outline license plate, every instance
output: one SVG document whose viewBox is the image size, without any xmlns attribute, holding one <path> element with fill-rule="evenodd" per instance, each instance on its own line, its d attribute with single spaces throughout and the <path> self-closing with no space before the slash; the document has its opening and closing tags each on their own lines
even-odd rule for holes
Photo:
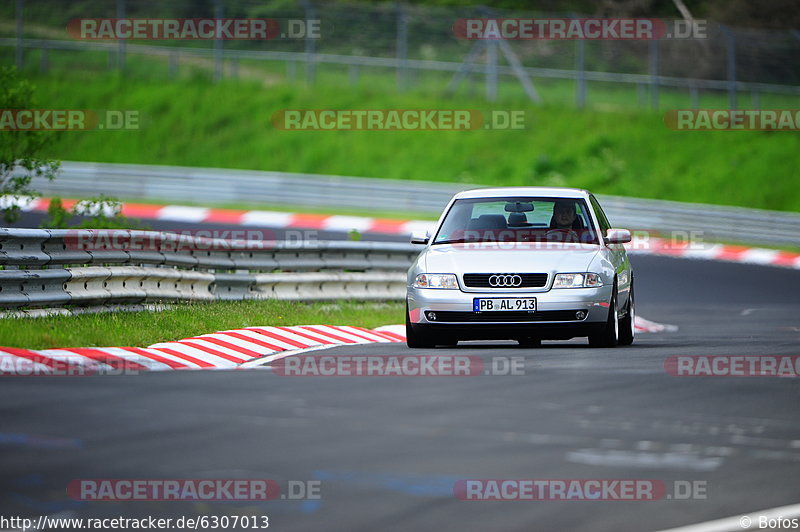
<svg viewBox="0 0 800 532">
<path fill-rule="evenodd" d="M 510 311 L 528 311 L 532 312 L 536 311 L 536 298 L 474 298 L 473 303 L 473 308 L 475 312 Z"/>
</svg>

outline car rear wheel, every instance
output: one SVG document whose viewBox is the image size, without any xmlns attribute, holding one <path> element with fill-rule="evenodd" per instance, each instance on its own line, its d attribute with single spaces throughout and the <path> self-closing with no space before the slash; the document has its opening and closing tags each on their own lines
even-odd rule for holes
<svg viewBox="0 0 800 532">
<path fill-rule="evenodd" d="M 588 339 L 590 347 L 614 347 L 618 344 L 619 338 L 619 321 L 617 313 L 617 293 L 615 288 L 609 306 L 609 310 L 608 319 L 604 328 L 601 332 L 589 335 Z"/>
<path fill-rule="evenodd" d="M 406 306 L 406 343 L 409 348 L 431 348 L 435 346 L 434 342 L 430 338 L 429 336 L 419 332 L 416 332 L 413 327 L 410 320 L 409 314 L 408 303 Z"/>
<path fill-rule="evenodd" d="M 618 345 L 630 345 L 633 343 L 635 334 L 635 302 L 634 297 L 633 284 L 631 283 L 626 315 L 620 322 Z"/>
</svg>

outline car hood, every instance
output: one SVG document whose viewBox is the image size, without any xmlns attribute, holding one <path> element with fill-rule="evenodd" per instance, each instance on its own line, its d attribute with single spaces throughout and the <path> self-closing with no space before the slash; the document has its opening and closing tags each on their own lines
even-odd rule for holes
<svg viewBox="0 0 800 532">
<path fill-rule="evenodd" d="M 572 244 L 536 249 L 521 249 L 517 247 L 505 248 L 500 244 L 495 247 L 487 246 L 481 249 L 469 249 L 462 245 L 437 245 L 429 247 L 425 259 L 425 270 L 430 273 L 454 273 L 458 274 L 469 273 L 545 273 L 552 274 L 560 272 L 586 272 L 593 258 L 600 252 L 598 245 Z"/>
</svg>

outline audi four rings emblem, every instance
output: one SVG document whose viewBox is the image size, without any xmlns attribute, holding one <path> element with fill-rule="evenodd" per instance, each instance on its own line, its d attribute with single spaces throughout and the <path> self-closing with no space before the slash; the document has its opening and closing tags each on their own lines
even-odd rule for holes
<svg viewBox="0 0 800 532">
<path fill-rule="evenodd" d="M 493 287 L 519 287 L 522 283 L 522 279 L 520 275 L 515 275 L 497 274 L 489 277 L 489 285 Z"/>
</svg>

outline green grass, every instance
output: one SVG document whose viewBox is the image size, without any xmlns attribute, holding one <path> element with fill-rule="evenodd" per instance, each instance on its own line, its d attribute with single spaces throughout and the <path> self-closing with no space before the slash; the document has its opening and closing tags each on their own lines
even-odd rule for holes
<svg viewBox="0 0 800 532">
<path fill-rule="evenodd" d="M 382 303 L 330 302 L 308 303 L 269 300 L 265 301 L 248 301 L 182 304 L 159 312 L 122 312 L 34 318 L 0 319 L 0 346 L 41 349 L 65 347 L 98 347 L 121 346 L 144 347 L 159 342 L 177 340 L 196 335 L 249 326 L 281 326 L 315 324 L 352 325 L 373 328 L 383 325 L 401 323 L 403 319 L 403 308 L 400 302 Z"/>
</svg>

